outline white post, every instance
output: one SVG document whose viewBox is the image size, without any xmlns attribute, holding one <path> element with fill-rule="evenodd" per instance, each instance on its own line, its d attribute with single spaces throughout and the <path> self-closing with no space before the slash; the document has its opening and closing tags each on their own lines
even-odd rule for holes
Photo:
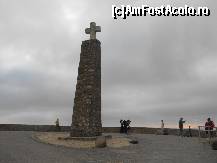
<svg viewBox="0 0 217 163">
<path fill-rule="evenodd" d="M 199 130 L 198 139 L 199 137 L 199 143 L 200 141 L 200 136 L 201 138 L 200 130 L 200 126 L 198 126 Z"/>
<path fill-rule="evenodd" d="M 211 142 L 211 133 L 210 135 L 211 130 L 210 132 L 210 127 L 208 127 L 208 131 L 209 141 L 209 145 Z"/>
</svg>

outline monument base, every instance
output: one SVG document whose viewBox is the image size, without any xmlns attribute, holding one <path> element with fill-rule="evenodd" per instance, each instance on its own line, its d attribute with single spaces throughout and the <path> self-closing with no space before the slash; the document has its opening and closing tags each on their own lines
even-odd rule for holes
<svg viewBox="0 0 217 163">
<path fill-rule="evenodd" d="M 125 147 L 130 145 L 129 141 L 131 141 L 131 139 L 126 137 L 121 134 L 117 135 L 118 134 L 112 135 L 103 134 L 103 136 L 93 137 L 70 137 L 68 132 L 34 132 L 32 136 L 33 139 L 39 142 L 48 144 L 52 144 L 56 146 L 62 146 L 74 148 L 80 148 L 78 149 L 85 148 L 92 148 L 105 147 L 105 145 L 110 148 L 116 148 Z"/>
<path fill-rule="evenodd" d="M 97 138 L 98 137 L 104 136 L 106 139 L 112 139 L 112 135 L 100 135 L 102 136 L 93 137 L 70 137 L 72 136 L 66 137 L 58 137 L 59 140 L 74 140 L 89 141 L 96 140 Z"/>
<path fill-rule="evenodd" d="M 74 140 L 87 141 L 95 141 L 97 137 L 74 137 L 68 136 L 70 137 L 58 137 L 59 140 Z"/>
<path fill-rule="evenodd" d="M 100 131 L 86 130 L 72 129 L 70 133 L 70 136 L 73 137 L 95 137 L 103 135 L 102 134 L 102 132 Z"/>
</svg>

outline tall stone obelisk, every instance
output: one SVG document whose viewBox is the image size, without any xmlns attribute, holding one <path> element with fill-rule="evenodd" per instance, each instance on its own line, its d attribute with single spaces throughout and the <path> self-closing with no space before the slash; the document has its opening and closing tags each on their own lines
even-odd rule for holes
<svg viewBox="0 0 217 163">
<path fill-rule="evenodd" d="M 101 111 L 101 45 L 100 41 L 96 39 L 96 32 L 101 32 L 101 27 L 96 25 L 93 21 L 90 24 L 90 28 L 85 29 L 85 33 L 91 35 L 89 40 L 82 41 L 80 57 L 80 61 L 78 71 L 76 90 L 75 94 L 72 121 L 70 137 L 93 137 L 98 136 L 102 134 Z"/>
</svg>

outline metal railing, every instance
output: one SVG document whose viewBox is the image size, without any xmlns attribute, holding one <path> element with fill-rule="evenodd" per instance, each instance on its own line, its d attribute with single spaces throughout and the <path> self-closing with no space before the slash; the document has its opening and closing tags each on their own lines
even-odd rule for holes
<svg viewBox="0 0 217 163">
<path fill-rule="evenodd" d="M 211 139 L 216 136 L 217 132 L 217 127 L 212 127 L 212 130 L 211 127 L 202 126 L 198 126 L 198 130 L 199 128 L 198 133 L 199 131 L 198 136 L 200 142 L 201 140 L 201 132 L 206 132 L 206 134 L 208 137 L 207 136 L 209 144 L 211 143 Z M 209 129 L 206 129 L 207 128 Z"/>
</svg>

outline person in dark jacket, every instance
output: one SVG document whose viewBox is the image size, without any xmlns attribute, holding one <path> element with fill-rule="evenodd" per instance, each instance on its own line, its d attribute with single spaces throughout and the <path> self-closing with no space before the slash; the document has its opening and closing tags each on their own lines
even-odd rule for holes
<svg viewBox="0 0 217 163">
<path fill-rule="evenodd" d="M 124 133 L 124 127 L 123 120 L 120 120 L 121 128 L 120 129 L 120 133 Z"/>
<path fill-rule="evenodd" d="M 130 125 L 131 121 L 129 120 L 127 120 L 126 123 L 127 126 L 125 127 L 127 128 L 126 133 L 128 133 L 130 129 Z"/>
<path fill-rule="evenodd" d="M 127 133 L 127 121 L 125 120 L 123 120 L 124 133 Z"/>
<path fill-rule="evenodd" d="M 185 122 L 182 117 L 181 117 L 179 121 L 179 126 L 180 134 L 179 132 L 180 136 L 184 137 L 183 136 L 183 126 Z"/>
<path fill-rule="evenodd" d="M 55 123 L 56 124 L 55 127 L 56 127 L 56 131 L 61 131 L 60 124 L 59 123 L 59 119 L 58 117 Z"/>
</svg>

